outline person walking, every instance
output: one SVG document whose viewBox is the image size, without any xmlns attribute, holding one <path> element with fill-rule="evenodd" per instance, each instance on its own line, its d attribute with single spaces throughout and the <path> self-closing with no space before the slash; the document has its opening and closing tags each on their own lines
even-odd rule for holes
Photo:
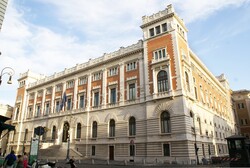
<svg viewBox="0 0 250 168">
<path fill-rule="evenodd" d="M 22 155 L 18 155 L 17 163 L 15 168 L 24 168 L 23 161 L 23 156 Z"/>
<path fill-rule="evenodd" d="M 24 152 L 23 159 L 23 167 L 26 168 L 28 167 L 28 157 L 26 152 Z"/>
<path fill-rule="evenodd" d="M 76 168 L 76 166 L 75 161 L 73 156 L 68 162 L 68 165 L 69 163 L 71 168 Z"/>
<path fill-rule="evenodd" d="M 4 161 L 4 168 L 14 168 L 14 164 L 16 160 L 15 152 L 13 150 L 10 152 L 11 153 L 7 155 Z"/>
</svg>

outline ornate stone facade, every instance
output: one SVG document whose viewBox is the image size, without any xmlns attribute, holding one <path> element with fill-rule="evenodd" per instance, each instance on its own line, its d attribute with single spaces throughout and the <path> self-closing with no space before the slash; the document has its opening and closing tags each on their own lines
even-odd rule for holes
<svg viewBox="0 0 250 168">
<path fill-rule="evenodd" d="M 41 148 L 51 147 L 56 145 L 63 146 L 67 143 L 67 138 L 70 138 L 71 148 L 76 151 L 79 155 L 91 158 L 140 161 L 144 160 L 149 162 L 154 160 L 171 162 L 176 161 L 180 163 L 189 163 L 197 158 L 195 150 L 196 146 L 198 158 L 207 157 L 214 155 L 226 155 L 228 151 L 225 138 L 237 132 L 231 106 L 230 91 L 225 80 L 221 81 L 216 78 L 190 49 L 187 40 L 187 30 L 183 22 L 175 13 L 173 8 L 170 4 L 165 10 L 151 16 L 144 16 L 142 25 L 143 39 L 132 45 L 102 56 L 71 68 L 47 77 L 33 74 L 29 72 L 22 74 L 19 79 L 20 85 L 18 89 L 15 109 L 20 108 L 20 113 L 15 115 L 13 122 L 17 128 L 16 132 L 9 139 L 9 149 L 13 148 L 19 152 L 23 150 L 29 151 L 30 140 L 34 135 L 34 127 L 43 126 L 49 128 L 44 137 Z"/>
</svg>

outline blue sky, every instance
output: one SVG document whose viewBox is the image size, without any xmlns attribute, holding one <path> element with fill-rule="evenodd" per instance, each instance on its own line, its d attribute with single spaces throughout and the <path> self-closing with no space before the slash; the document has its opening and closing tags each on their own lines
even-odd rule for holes
<svg viewBox="0 0 250 168">
<path fill-rule="evenodd" d="M 51 75 L 55 72 L 59 72 L 74 66 L 78 63 L 82 63 L 92 58 L 100 57 L 105 53 L 113 52 L 123 46 L 127 46 L 135 43 L 142 38 L 142 32 L 140 28 L 142 15 L 150 15 L 166 8 L 168 4 L 172 3 L 179 16 L 183 18 L 189 31 L 188 34 L 188 39 L 190 47 L 211 71 L 215 75 L 225 74 L 229 81 L 230 86 L 233 90 L 246 89 L 250 89 L 250 80 L 248 76 L 250 70 L 249 66 L 250 60 L 250 46 L 249 42 L 250 36 L 250 0 L 186 0 L 184 4 L 182 0 L 125 0 L 121 1 L 113 0 L 69 0 L 9 0 L 9 2 L 2 29 L 0 33 L 0 50 L 2 54 L 0 57 L 0 70 L 7 66 L 10 66 L 15 69 L 14 84 L 9 86 L 6 83 L 8 76 L 4 76 L 2 85 L 0 87 L 0 103 L 13 105 L 15 101 L 16 91 L 18 85 L 16 81 L 20 73 L 24 73 L 28 70 L 47 75 Z"/>
</svg>

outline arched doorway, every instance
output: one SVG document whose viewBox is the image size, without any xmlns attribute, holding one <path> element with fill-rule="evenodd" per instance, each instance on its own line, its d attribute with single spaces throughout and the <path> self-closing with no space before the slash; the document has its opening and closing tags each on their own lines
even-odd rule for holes
<svg viewBox="0 0 250 168">
<path fill-rule="evenodd" d="M 63 127 L 63 131 L 62 142 L 67 142 L 67 140 L 69 137 L 69 129 L 70 127 L 68 122 L 65 122 Z"/>
</svg>

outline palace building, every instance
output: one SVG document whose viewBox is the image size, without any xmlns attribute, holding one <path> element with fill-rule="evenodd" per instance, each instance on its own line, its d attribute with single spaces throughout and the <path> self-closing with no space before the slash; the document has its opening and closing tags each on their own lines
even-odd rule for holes
<svg viewBox="0 0 250 168">
<path fill-rule="evenodd" d="M 189 47 L 187 39 L 187 29 L 182 19 L 176 14 L 172 5 L 168 5 L 166 9 L 150 16 L 143 16 L 141 28 L 143 33 L 143 39 L 127 47 L 122 47 L 118 50 L 80 64 L 49 76 L 38 75 L 29 71 L 20 75 L 19 82 L 14 110 L 13 123 L 16 127 L 16 131 L 10 134 L 8 146 L 9 150 L 13 149 L 20 153 L 24 151 L 29 152 L 31 139 L 35 137 L 34 128 L 39 126 L 46 127 L 46 132 L 41 138 L 41 153 L 38 157 L 66 157 L 66 151 L 68 143 L 70 144 L 70 155 L 76 155 L 88 158 L 152 162 L 156 160 L 162 162 L 174 162 L 188 164 L 200 160 L 204 157 L 228 155 L 226 137 L 236 134 L 238 131 L 236 127 L 235 118 L 232 110 L 231 91 L 224 75 L 215 77 L 193 51 Z"/>
<path fill-rule="evenodd" d="M 0 0 L 0 32 L 1 30 L 4 18 L 4 16 L 5 14 L 8 1 L 9 0 Z"/>
<path fill-rule="evenodd" d="M 237 90 L 239 91 L 234 91 L 232 95 L 234 102 L 234 110 L 236 114 L 236 116 L 235 118 L 237 119 L 239 127 L 240 127 L 240 131 L 241 135 L 246 137 L 248 140 L 250 136 L 250 90 Z"/>
</svg>

